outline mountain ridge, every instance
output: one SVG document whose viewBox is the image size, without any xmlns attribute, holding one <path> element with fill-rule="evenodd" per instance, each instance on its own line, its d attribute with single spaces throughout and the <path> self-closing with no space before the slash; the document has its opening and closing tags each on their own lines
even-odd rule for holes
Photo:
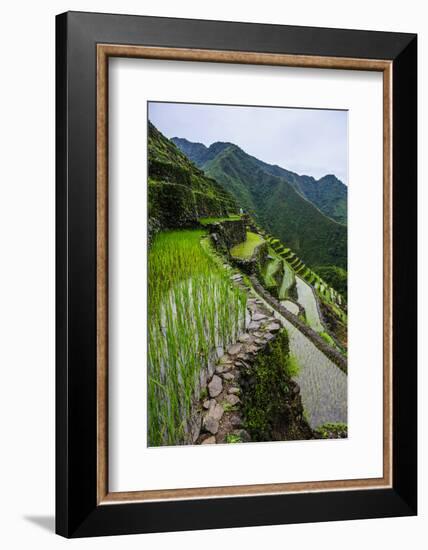
<svg viewBox="0 0 428 550">
<path fill-rule="evenodd" d="M 231 194 L 226 191 L 222 185 L 210 177 L 193 163 L 172 141 L 167 138 L 149 121 L 148 142 L 148 175 L 149 228 L 151 232 L 163 229 L 190 227 L 197 223 L 198 217 L 211 216 L 222 216 L 237 212 L 238 208 L 235 200 Z"/>
<path fill-rule="evenodd" d="M 195 149 L 189 140 L 175 139 L 174 143 L 200 168 L 208 175 L 223 185 L 224 189 L 234 197 L 240 207 L 249 212 L 264 229 L 275 235 L 297 252 L 307 265 L 335 265 L 347 269 L 347 229 L 345 225 L 325 215 L 320 206 L 306 196 L 299 185 L 305 185 L 307 194 L 311 193 L 319 200 L 312 188 L 312 177 L 306 176 L 302 183 L 293 178 L 294 173 L 268 164 L 248 154 L 236 145 L 229 142 L 216 142 L 208 148 L 198 146 L 196 155 L 191 155 Z"/>
<path fill-rule="evenodd" d="M 245 153 L 238 145 L 228 142 L 216 141 L 208 147 L 202 143 L 189 141 L 185 138 L 174 137 L 170 140 L 192 161 L 199 167 L 207 171 L 209 168 L 207 164 L 229 147 L 233 147 L 253 158 L 263 170 L 273 175 L 286 179 L 299 193 L 313 204 L 325 215 L 336 222 L 346 225 L 347 221 L 347 186 L 333 174 L 327 174 L 317 180 L 314 176 L 300 175 L 276 164 L 272 165 Z"/>
</svg>

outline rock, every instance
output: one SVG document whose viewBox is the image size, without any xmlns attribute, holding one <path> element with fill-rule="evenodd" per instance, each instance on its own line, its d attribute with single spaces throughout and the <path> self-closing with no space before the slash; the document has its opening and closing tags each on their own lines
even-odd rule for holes
<svg viewBox="0 0 428 550">
<path fill-rule="evenodd" d="M 279 331 L 281 329 L 281 325 L 279 323 L 273 322 L 268 325 L 267 324 L 266 330 L 271 333 L 275 333 Z"/>
<path fill-rule="evenodd" d="M 245 348 L 245 352 L 253 355 L 257 353 L 258 349 L 257 347 L 251 344 L 249 345 L 247 344 Z"/>
<path fill-rule="evenodd" d="M 200 388 L 205 388 L 207 384 L 208 378 L 206 369 L 202 369 L 200 372 L 199 379 L 199 384 Z"/>
<path fill-rule="evenodd" d="M 224 354 L 224 350 L 222 346 L 217 346 L 216 349 L 216 354 L 218 359 L 220 359 Z"/>
<path fill-rule="evenodd" d="M 219 428 L 219 423 L 223 415 L 224 411 L 223 407 L 214 400 L 210 400 L 210 406 L 208 411 L 204 417 L 202 424 L 204 430 L 214 435 L 218 432 Z"/>
<path fill-rule="evenodd" d="M 210 405 L 210 399 L 209 401 L 208 399 L 203 402 L 203 407 L 204 409 L 208 409 Z"/>
<path fill-rule="evenodd" d="M 228 389 L 228 393 L 231 394 L 236 394 L 234 395 L 240 394 L 240 389 L 237 387 L 231 387 Z"/>
<path fill-rule="evenodd" d="M 251 339 L 250 335 L 247 333 L 243 333 L 245 334 L 240 335 L 238 339 L 239 342 L 244 343 L 249 342 Z"/>
<path fill-rule="evenodd" d="M 244 368 L 242 369 L 246 369 L 250 368 L 250 365 L 241 359 L 239 359 L 235 362 L 235 366 L 239 369 Z"/>
<path fill-rule="evenodd" d="M 226 400 L 229 404 L 233 406 L 241 402 L 238 396 L 236 395 L 230 394 L 226 396 Z"/>
<path fill-rule="evenodd" d="M 236 355 L 241 351 L 242 345 L 243 344 L 237 343 L 228 348 L 228 353 L 231 355 Z"/>
<path fill-rule="evenodd" d="M 218 431 L 219 427 L 219 421 L 212 417 L 206 417 L 204 420 L 203 427 L 204 425 L 205 430 L 215 435 Z"/>
<path fill-rule="evenodd" d="M 228 354 L 224 354 L 219 360 L 219 363 L 221 364 L 225 364 L 232 361 L 229 355 Z"/>
<path fill-rule="evenodd" d="M 192 443 L 195 443 L 198 438 L 200 434 L 201 428 L 201 419 L 199 414 L 194 414 L 190 419 L 188 423 L 188 427 L 190 439 Z"/>
<path fill-rule="evenodd" d="M 200 443 L 202 444 L 216 444 L 216 438 L 213 436 L 209 436 Z"/>
<path fill-rule="evenodd" d="M 293 389 L 293 393 L 296 394 L 298 394 L 300 391 L 300 387 L 296 382 L 295 385 Z"/>
<path fill-rule="evenodd" d="M 222 375 L 224 380 L 229 381 L 234 380 L 235 378 L 235 377 L 232 373 L 228 372 L 229 373 L 226 373 Z"/>
<path fill-rule="evenodd" d="M 229 371 L 233 368 L 234 364 L 232 363 L 228 363 L 226 364 L 217 366 L 216 371 L 217 374 L 221 374 L 225 373 Z"/>
<path fill-rule="evenodd" d="M 217 420 L 219 420 L 222 418 L 224 411 L 223 407 L 214 399 L 210 401 L 209 408 L 208 412 L 205 418 L 209 417 L 209 416 Z"/>
<path fill-rule="evenodd" d="M 213 375 L 215 371 L 216 367 L 216 366 L 214 362 L 210 362 L 208 365 L 207 372 L 207 376 L 209 380 Z"/>
<path fill-rule="evenodd" d="M 211 381 L 208 385 L 209 394 L 211 397 L 215 397 L 220 394 L 223 388 L 223 386 L 222 381 L 220 377 L 216 375 L 214 375 Z"/>
<path fill-rule="evenodd" d="M 234 427 L 238 427 L 242 426 L 242 417 L 238 414 L 240 413 L 234 413 L 229 416 L 229 420 L 232 426 Z"/>
<path fill-rule="evenodd" d="M 260 322 L 251 321 L 248 326 L 249 331 L 250 330 L 254 330 L 254 331 L 259 329 L 261 324 Z"/>
<path fill-rule="evenodd" d="M 258 312 L 252 316 L 252 320 L 255 321 L 259 321 L 267 318 L 267 316 L 265 314 Z"/>
</svg>

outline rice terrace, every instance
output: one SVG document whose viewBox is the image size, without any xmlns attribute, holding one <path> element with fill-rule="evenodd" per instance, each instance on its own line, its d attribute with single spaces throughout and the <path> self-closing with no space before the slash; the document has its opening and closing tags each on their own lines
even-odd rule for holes
<svg viewBox="0 0 428 550">
<path fill-rule="evenodd" d="M 162 103 L 149 103 L 148 142 L 148 446 L 246 443 L 251 442 L 346 438 L 348 433 L 347 300 L 347 186 L 338 176 L 346 178 L 347 158 L 338 153 L 346 148 L 347 112 L 284 109 Z M 291 125 L 297 122 L 307 133 L 307 141 L 292 140 Z M 324 139 L 330 128 L 337 141 Z M 264 145 L 275 135 L 271 150 Z M 297 163 L 306 162 L 307 172 Z M 261 127 L 254 121 L 264 119 Z"/>
</svg>

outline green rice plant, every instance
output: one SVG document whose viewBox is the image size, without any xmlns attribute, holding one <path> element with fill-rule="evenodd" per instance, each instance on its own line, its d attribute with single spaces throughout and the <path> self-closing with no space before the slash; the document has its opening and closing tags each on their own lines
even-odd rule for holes
<svg viewBox="0 0 428 550">
<path fill-rule="evenodd" d="M 205 226 L 219 222 L 228 221 L 237 221 L 241 219 L 241 216 L 237 214 L 231 214 L 231 215 L 223 217 L 209 217 L 199 218 L 198 220 L 201 225 Z"/>
<path fill-rule="evenodd" d="M 235 341 L 245 325 L 246 295 L 231 283 L 228 272 L 221 265 L 215 257 L 202 230 L 160 232 L 155 238 L 149 251 L 148 274 L 148 320 L 148 440 L 150 446 L 178 444 L 183 443 L 186 425 L 199 391 L 201 374 L 218 357 L 217 349 L 223 349 Z"/>
</svg>

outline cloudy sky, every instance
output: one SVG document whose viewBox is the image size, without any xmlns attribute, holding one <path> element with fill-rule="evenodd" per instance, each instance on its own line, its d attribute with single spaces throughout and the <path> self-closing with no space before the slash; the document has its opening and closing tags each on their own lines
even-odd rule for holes
<svg viewBox="0 0 428 550">
<path fill-rule="evenodd" d="M 270 164 L 275 164 L 299 174 L 311 175 L 318 179 L 327 174 L 334 174 L 346 184 L 348 179 L 348 146 L 347 111 L 280 108 L 167 103 L 149 102 L 149 119 L 167 138 L 182 137 L 194 142 L 200 142 L 208 146 L 217 141 L 225 141 L 234 143 L 250 154 Z"/>
</svg>

